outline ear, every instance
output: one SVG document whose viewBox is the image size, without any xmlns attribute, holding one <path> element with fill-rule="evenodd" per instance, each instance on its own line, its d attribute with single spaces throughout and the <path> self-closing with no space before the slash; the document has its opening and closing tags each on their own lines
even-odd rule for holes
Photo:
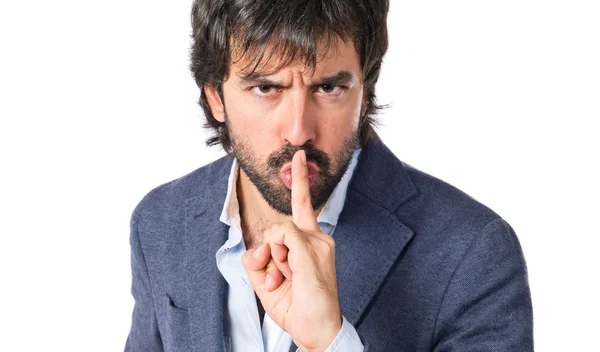
<svg viewBox="0 0 600 352">
<path fill-rule="evenodd" d="M 221 122 L 225 122 L 225 116 L 224 105 L 218 92 L 216 87 L 206 84 L 203 88 L 210 108 L 213 116 L 217 121 Z"/>
<path fill-rule="evenodd" d="M 363 92 L 363 96 L 361 108 L 361 119 L 365 114 L 367 109 L 368 101 L 368 91 L 365 89 Z"/>
</svg>

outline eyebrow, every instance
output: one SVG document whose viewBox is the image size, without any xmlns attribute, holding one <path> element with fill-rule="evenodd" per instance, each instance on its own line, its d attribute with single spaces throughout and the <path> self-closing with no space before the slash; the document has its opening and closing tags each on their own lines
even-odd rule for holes
<svg viewBox="0 0 600 352">
<path fill-rule="evenodd" d="M 355 76 L 349 71 L 340 71 L 332 75 L 319 78 L 311 84 L 314 86 L 329 85 L 348 85 L 352 83 L 357 80 Z"/>
<path fill-rule="evenodd" d="M 351 72 L 343 70 L 325 77 L 321 77 L 310 83 L 311 86 L 334 85 L 348 85 L 356 81 L 358 79 Z M 286 88 L 290 88 L 284 85 L 282 81 L 273 80 L 268 78 L 269 75 L 258 72 L 256 72 L 241 78 L 239 85 L 244 86 L 274 86 Z"/>
</svg>

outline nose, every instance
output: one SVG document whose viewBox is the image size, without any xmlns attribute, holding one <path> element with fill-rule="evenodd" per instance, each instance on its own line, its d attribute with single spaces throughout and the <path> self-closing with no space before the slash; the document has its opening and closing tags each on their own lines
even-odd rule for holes
<svg viewBox="0 0 600 352">
<path fill-rule="evenodd" d="M 315 124 L 315 118 L 310 110 L 310 103 L 307 92 L 303 89 L 298 89 L 297 91 L 291 92 L 287 97 L 285 104 L 285 111 L 282 117 L 282 139 L 285 144 L 289 143 L 295 146 L 301 146 L 308 142 L 313 144 L 316 137 Z"/>
</svg>

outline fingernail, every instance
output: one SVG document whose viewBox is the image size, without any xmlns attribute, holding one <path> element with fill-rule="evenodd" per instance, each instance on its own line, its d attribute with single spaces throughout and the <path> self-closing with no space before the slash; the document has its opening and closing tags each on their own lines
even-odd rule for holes
<svg viewBox="0 0 600 352">
<path fill-rule="evenodd" d="M 301 150 L 301 154 L 300 154 L 303 165 L 307 165 L 306 154 L 304 150 Z"/>
<path fill-rule="evenodd" d="M 255 259 L 259 259 L 262 255 L 264 251 L 264 244 L 262 244 L 257 248 L 256 248 L 253 254 L 253 258 Z"/>
<path fill-rule="evenodd" d="M 266 288 L 268 291 L 271 287 L 273 283 L 273 281 L 272 277 L 268 274 L 267 273 L 266 280 Z"/>
</svg>

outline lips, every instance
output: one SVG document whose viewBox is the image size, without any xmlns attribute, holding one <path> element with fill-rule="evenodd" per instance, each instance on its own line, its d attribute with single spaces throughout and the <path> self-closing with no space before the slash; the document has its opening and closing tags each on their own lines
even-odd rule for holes
<svg viewBox="0 0 600 352">
<path fill-rule="evenodd" d="M 292 184 L 292 169 L 291 162 L 288 162 L 281 168 L 280 173 L 280 177 L 286 186 L 287 188 L 291 190 Z M 318 175 L 319 171 L 319 167 L 312 162 L 308 162 L 307 165 L 309 186 L 312 186 L 316 179 Z"/>
</svg>

